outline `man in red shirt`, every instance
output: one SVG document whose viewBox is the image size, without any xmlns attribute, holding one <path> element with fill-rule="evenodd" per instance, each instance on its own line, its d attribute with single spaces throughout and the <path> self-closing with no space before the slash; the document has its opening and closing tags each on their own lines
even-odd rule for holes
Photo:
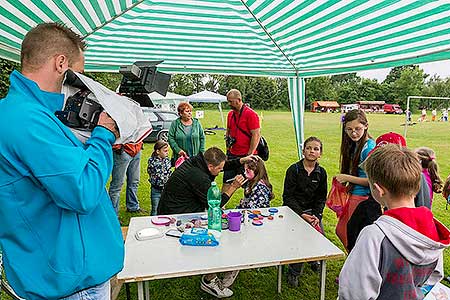
<svg viewBox="0 0 450 300">
<path fill-rule="evenodd" d="M 226 138 L 227 144 L 227 158 L 231 159 L 239 157 L 244 157 L 251 154 L 257 154 L 256 149 L 258 145 L 260 137 L 260 123 L 258 114 L 248 106 L 243 103 L 240 91 L 236 89 L 231 89 L 227 94 L 227 101 L 232 110 L 228 113 Z M 243 173 L 242 166 L 240 169 L 234 170 L 228 170 L 224 172 L 224 186 L 226 186 L 228 181 L 233 178 L 238 174 Z"/>
</svg>

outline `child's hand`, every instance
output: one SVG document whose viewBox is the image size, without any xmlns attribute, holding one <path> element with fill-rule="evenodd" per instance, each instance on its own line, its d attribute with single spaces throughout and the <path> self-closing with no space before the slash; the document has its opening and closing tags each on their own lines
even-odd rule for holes
<svg viewBox="0 0 450 300">
<path fill-rule="evenodd" d="M 335 176 L 336 180 L 343 184 L 349 181 L 348 179 L 348 175 L 346 174 L 339 174 Z"/>
<path fill-rule="evenodd" d="M 314 227 L 314 226 L 318 225 L 320 221 L 316 216 L 307 214 L 305 213 L 304 212 L 301 216 L 304 220 L 308 222 L 310 225 Z"/>
</svg>

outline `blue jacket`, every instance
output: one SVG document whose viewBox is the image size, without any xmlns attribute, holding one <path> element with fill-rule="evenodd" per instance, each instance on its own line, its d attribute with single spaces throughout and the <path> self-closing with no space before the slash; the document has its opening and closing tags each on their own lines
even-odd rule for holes
<svg viewBox="0 0 450 300">
<path fill-rule="evenodd" d="M 57 299 L 104 282 L 122 269 L 123 265 L 124 249 L 120 226 L 105 187 L 113 166 L 112 149 L 114 134 L 102 127 L 97 127 L 92 131 L 92 136 L 84 145 L 55 117 L 54 112 L 61 109 L 65 95 L 40 90 L 35 82 L 14 71 L 10 77 L 11 85 L 8 95 L 0 101 L 0 245 L 3 250 L 4 265 L 7 278 L 18 295 L 27 299 Z"/>
</svg>

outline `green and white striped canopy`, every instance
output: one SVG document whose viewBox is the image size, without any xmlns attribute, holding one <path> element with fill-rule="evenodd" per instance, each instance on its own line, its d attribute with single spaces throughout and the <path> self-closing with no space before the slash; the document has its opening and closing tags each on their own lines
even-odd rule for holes
<svg viewBox="0 0 450 300">
<path fill-rule="evenodd" d="M 0 0 L 0 57 L 19 62 L 21 41 L 28 30 L 41 22 L 59 21 L 66 24 L 84 37 L 88 44 L 85 71 L 98 71 L 117 72 L 120 66 L 143 60 L 164 60 L 158 69 L 170 73 L 216 73 L 225 74 L 288 77 L 289 94 L 299 150 L 303 140 L 303 117 L 305 93 L 305 77 L 351 72 L 448 59 L 450 58 L 450 1 L 410 0 L 342 0 L 164 0 Z"/>
<path fill-rule="evenodd" d="M 164 60 L 159 69 L 171 73 L 215 73 L 245 75 L 280 76 L 286 77 L 295 76 L 305 77 L 354 71 L 446 59 L 450 58 L 450 1 L 390 1 L 375 0 L 340 1 L 310 0 L 306 1 L 240 0 L 8 0 L 0 0 L 0 56 L 18 62 L 21 42 L 28 29 L 42 22 L 61 21 L 85 37 L 88 44 L 86 55 L 86 71 L 117 71 L 119 66 L 142 60 Z"/>
</svg>

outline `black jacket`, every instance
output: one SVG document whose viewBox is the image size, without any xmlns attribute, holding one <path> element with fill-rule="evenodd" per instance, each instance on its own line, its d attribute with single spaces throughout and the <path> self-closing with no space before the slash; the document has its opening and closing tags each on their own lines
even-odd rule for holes
<svg viewBox="0 0 450 300">
<path fill-rule="evenodd" d="M 215 178 L 209 171 L 205 160 L 202 153 L 199 154 L 185 161 L 180 167 L 176 169 L 168 180 L 163 190 L 157 211 L 159 215 L 201 212 L 205 211 L 208 207 L 207 198 L 207 192 Z M 226 161 L 223 169 L 235 168 L 240 165 L 239 159 Z M 230 198 L 223 192 L 221 206 L 225 205 Z"/>
<path fill-rule="evenodd" d="M 302 160 L 292 165 L 287 169 L 284 183 L 283 204 L 291 208 L 295 212 L 300 215 L 305 212 L 312 210 L 309 213 L 321 219 L 327 195 L 327 174 L 324 168 L 322 168 L 317 162 L 315 168 L 309 176 L 303 165 L 303 160 Z"/>
</svg>

